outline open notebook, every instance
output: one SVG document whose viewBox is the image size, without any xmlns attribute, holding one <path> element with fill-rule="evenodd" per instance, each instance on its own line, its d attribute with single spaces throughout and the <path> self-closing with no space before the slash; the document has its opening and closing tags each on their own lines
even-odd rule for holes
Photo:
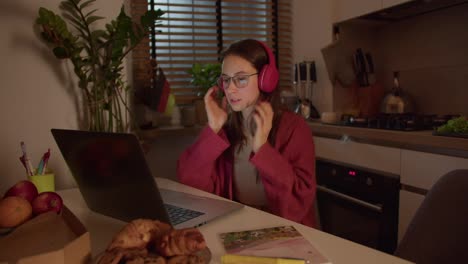
<svg viewBox="0 0 468 264">
<path fill-rule="evenodd" d="M 159 188 L 148 166 L 139 142 L 135 135 L 127 133 L 113 133 L 58 129 L 52 129 L 51 131 L 89 209 L 98 213 L 125 221 L 129 221 L 139 218 L 149 218 L 171 223 L 175 228 L 195 227 L 243 207 L 243 205 L 235 202 L 209 198 Z"/>
</svg>

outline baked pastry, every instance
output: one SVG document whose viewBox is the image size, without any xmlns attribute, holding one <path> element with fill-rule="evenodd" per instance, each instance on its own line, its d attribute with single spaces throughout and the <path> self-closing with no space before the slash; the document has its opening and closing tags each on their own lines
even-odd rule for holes
<svg viewBox="0 0 468 264">
<path fill-rule="evenodd" d="M 136 219 L 124 226 L 114 237 L 104 253 L 98 260 L 98 264 L 119 264 L 123 263 L 130 264 L 202 264 L 207 263 L 211 255 L 203 257 L 201 253 L 205 249 L 209 253 L 203 236 L 197 228 L 174 229 L 168 224 L 156 220 L 144 219 Z"/>
<path fill-rule="evenodd" d="M 156 251 L 163 256 L 169 257 L 179 255 L 189 255 L 206 248 L 206 243 L 203 236 L 198 229 L 194 228 L 186 228 L 184 229 L 173 229 L 156 239 L 155 243 L 155 247 Z"/>
<path fill-rule="evenodd" d="M 205 264 L 205 260 L 201 257 L 196 255 L 177 255 L 179 256 L 174 256 L 170 258 L 167 260 L 167 264 Z"/>
<path fill-rule="evenodd" d="M 134 248 L 146 248 L 146 247 L 150 241 L 154 241 L 158 237 L 172 229 L 170 225 L 157 220 L 141 219 L 136 219 L 125 225 L 123 229 L 114 237 L 107 249 L 108 250 L 112 250 L 116 248 L 121 248 L 125 249 Z"/>
<path fill-rule="evenodd" d="M 118 249 L 109 250 L 105 251 L 103 255 L 99 260 L 98 264 L 118 264 L 123 260 L 127 261 L 124 263 L 131 263 L 135 264 L 139 263 L 137 259 L 141 259 L 142 263 L 144 263 L 144 259 L 148 256 L 148 250 L 145 248 L 128 248 L 130 249 L 116 248 Z"/>
</svg>

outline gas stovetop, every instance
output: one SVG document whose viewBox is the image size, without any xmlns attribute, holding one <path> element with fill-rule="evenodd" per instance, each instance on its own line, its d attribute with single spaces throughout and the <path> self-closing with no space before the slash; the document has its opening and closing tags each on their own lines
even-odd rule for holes
<svg viewBox="0 0 468 264">
<path fill-rule="evenodd" d="M 369 128 L 393 130 L 406 131 L 431 130 L 446 123 L 449 120 L 458 116 L 454 115 L 435 115 L 413 114 L 380 114 L 374 117 L 357 117 L 349 115 L 343 115 L 341 121 L 341 125 L 347 126 Z"/>
</svg>

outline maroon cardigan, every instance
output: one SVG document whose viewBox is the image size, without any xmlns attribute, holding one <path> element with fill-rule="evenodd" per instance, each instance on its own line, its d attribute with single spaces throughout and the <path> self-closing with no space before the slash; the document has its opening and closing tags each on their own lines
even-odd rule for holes
<svg viewBox="0 0 468 264">
<path fill-rule="evenodd" d="M 312 132 L 303 118 L 291 112 L 284 112 L 280 122 L 280 126 L 277 132 L 275 147 L 267 143 L 262 146 L 257 153 L 251 155 L 250 161 L 257 168 L 265 190 L 269 211 L 277 215 L 316 228 L 316 223 L 314 203 L 316 192 L 315 163 L 315 153 Z M 177 171 L 180 182 L 194 187 L 233 200 L 233 156 L 230 151 L 226 151 L 230 144 L 223 129 L 217 134 L 207 125 L 202 131 L 196 141 L 182 153 L 178 161 Z"/>
</svg>

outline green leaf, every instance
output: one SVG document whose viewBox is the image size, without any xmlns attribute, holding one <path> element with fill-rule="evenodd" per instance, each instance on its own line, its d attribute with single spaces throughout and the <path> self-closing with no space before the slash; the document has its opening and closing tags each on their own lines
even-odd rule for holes
<svg viewBox="0 0 468 264">
<path fill-rule="evenodd" d="M 76 19 L 77 20 L 82 21 L 82 18 L 78 10 L 77 10 L 73 7 L 65 9 L 64 10 L 64 15 L 67 14 L 72 17 Z"/>
<path fill-rule="evenodd" d="M 91 11 L 86 14 L 85 17 L 86 18 L 90 16 L 97 11 L 99 10 L 97 9 L 95 9 Z"/>
<path fill-rule="evenodd" d="M 106 31 L 102 30 L 96 30 L 92 32 L 91 33 L 91 37 L 97 40 L 97 39 L 101 38 L 105 38 L 106 34 L 107 34 Z"/>
<path fill-rule="evenodd" d="M 141 25 L 145 28 L 147 28 L 154 25 L 158 19 L 160 19 L 165 13 L 160 9 L 156 9 L 158 10 L 151 10 L 147 11 L 144 15 L 141 16 L 140 21 Z"/>
<path fill-rule="evenodd" d="M 69 54 L 65 48 L 63 47 L 55 47 L 53 50 L 54 55 L 58 58 L 61 59 L 69 58 Z"/>
<path fill-rule="evenodd" d="M 75 18 L 68 14 L 64 14 L 64 18 L 65 18 L 73 24 L 75 28 L 79 28 L 86 31 L 87 29 L 86 25 L 83 24 L 82 21 Z"/>
<path fill-rule="evenodd" d="M 90 5 L 91 4 L 97 0 L 89 0 L 87 1 L 86 1 L 79 6 L 80 11 L 81 10 Z"/>
<path fill-rule="evenodd" d="M 60 8 L 67 11 L 74 10 L 76 9 L 75 5 L 72 2 L 68 1 L 62 1 L 59 6 L 59 8 Z"/>
<path fill-rule="evenodd" d="M 114 31 L 114 27 L 110 24 L 106 24 L 105 26 L 107 31 L 110 33 L 112 33 Z"/>
<path fill-rule="evenodd" d="M 45 24 L 49 21 L 51 16 L 54 16 L 53 12 L 45 8 L 41 7 L 40 6 L 38 13 L 39 15 L 37 19 L 36 18 L 36 23 L 39 24 Z"/>
<path fill-rule="evenodd" d="M 87 24 L 90 25 L 96 21 L 99 20 L 104 19 L 104 17 L 96 16 L 91 16 L 87 18 L 86 21 Z"/>
<path fill-rule="evenodd" d="M 192 81 L 191 79 L 192 84 L 199 88 L 204 89 L 205 91 L 209 88 L 214 84 L 221 73 L 221 64 L 217 63 L 218 64 L 201 64 L 197 63 L 192 65 L 192 68 L 188 70 L 188 73 L 192 75 Z"/>
</svg>

